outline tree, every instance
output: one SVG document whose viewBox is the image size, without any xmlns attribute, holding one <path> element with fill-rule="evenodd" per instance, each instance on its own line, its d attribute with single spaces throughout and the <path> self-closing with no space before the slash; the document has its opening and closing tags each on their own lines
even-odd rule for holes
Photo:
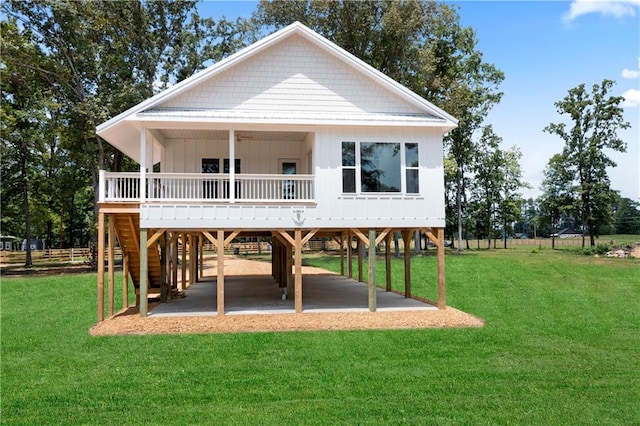
<svg viewBox="0 0 640 426">
<path fill-rule="evenodd" d="M 491 248 L 491 238 L 498 222 L 502 226 L 505 249 L 510 224 L 520 217 L 521 206 L 523 202 L 521 196 L 518 192 L 520 188 L 528 186 L 521 180 L 522 175 L 519 163 L 521 156 L 520 150 L 515 146 L 505 151 L 500 149 L 502 139 L 493 132 L 491 125 L 483 127 L 482 135 L 475 148 L 476 153 L 472 169 L 474 173 L 473 184 L 473 197 L 475 204 L 479 207 L 476 213 L 476 221 L 487 239 L 487 248 Z"/>
<path fill-rule="evenodd" d="M 239 21 L 237 30 L 223 18 L 217 24 L 211 19 L 202 19 L 195 9 L 196 1 L 142 1 L 112 2 L 108 1 L 10 0 L 0 4 L 2 15 L 19 23 L 30 43 L 42 53 L 38 58 L 29 58 L 16 51 L 3 51 L 2 60 L 8 66 L 31 73 L 46 83 L 49 89 L 48 98 L 59 106 L 55 111 L 37 119 L 42 123 L 47 123 L 56 128 L 56 135 L 47 139 L 57 157 L 47 159 L 49 172 L 53 172 L 55 160 L 65 161 L 58 173 L 66 179 L 58 186 L 64 191 L 64 202 L 46 203 L 49 209 L 59 211 L 59 221 L 67 215 L 68 243 L 72 244 L 89 228 L 94 227 L 97 215 L 98 169 L 118 171 L 134 166 L 121 153 L 103 142 L 95 133 L 95 126 L 142 101 L 168 85 L 187 77 L 199 69 L 229 54 L 243 43 L 241 36 L 248 29 Z M 93 223 L 81 224 L 74 215 L 88 207 L 93 208 Z M 86 198 L 87 186 L 94 199 Z"/>
<path fill-rule="evenodd" d="M 541 213 L 545 221 L 551 226 L 552 248 L 555 248 L 555 235 L 558 231 L 560 221 L 563 216 L 571 215 L 575 212 L 576 203 L 573 186 L 573 178 L 572 174 L 565 164 L 564 156 L 557 154 L 550 159 L 544 172 L 544 179 L 541 186 L 542 194 L 540 201 Z"/>
<path fill-rule="evenodd" d="M 565 123 L 550 123 L 544 130 L 563 139 L 565 144 L 562 154 L 562 161 L 574 179 L 581 220 L 589 235 L 590 245 L 594 246 L 598 226 L 603 226 L 611 220 L 610 212 L 613 199 L 613 194 L 610 188 L 606 167 L 613 167 L 617 165 L 605 154 L 605 148 L 621 152 L 626 152 L 626 143 L 617 136 L 617 130 L 627 128 L 631 125 L 623 120 L 623 111 L 620 105 L 624 98 L 608 95 L 614 81 L 604 79 L 600 85 L 594 84 L 590 95 L 583 84 L 571 89 L 565 98 L 555 103 L 558 113 L 568 115 L 573 125 L 569 130 Z"/>
<path fill-rule="evenodd" d="M 40 164 L 40 154 L 43 150 L 46 131 L 46 116 L 48 109 L 47 100 L 49 96 L 46 85 L 39 75 L 28 68 L 22 68 L 4 60 L 5 54 L 21 58 L 25 61 L 42 61 L 43 53 L 30 42 L 28 32 L 20 30 L 15 21 L 0 23 L 2 59 L 0 63 L 0 84 L 1 88 L 0 109 L 2 156 L 2 200 L 4 217 L 7 217 L 5 207 L 12 199 L 21 198 L 22 216 L 16 213 L 20 210 L 14 207 L 14 217 L 22 217 L 24 221 L 24 238 L 26 242 L 26 267 L 32 267 L 31 244 L 32 235 L 31 228 L 31 213 L 34 182 L 40 175 L 37 169 Z"/>
<path fill-rule="evenodd" d="M 491 248 L 491 241 L 493 234 L 500 195 L 501 183 L 503 179 L 502 172 L 503 156 L 499 146 L 502 139 L 494 133 L 491 126 L 488 126 L 483 129 L 482 135 L 477 145 L 473 167 L 474 177 L 472 189 L 473 198 L 478 208 L 475 213 L 478 224 L 477 228 L 487 239 L 487 248 Z"/>
<path fill-rule="evenodd" d="M 522 181 L 522 174 L 519 162 L 522 156 L 521 152 L 518 147 L 514 146 L 502 153 L 503 160 L 500 187 L 500 197 L 498 203 L 498 217 L 500 218 L 503 228 L 504 248 L 507 249 L 507 243 L 508 233 L 512 231 L 509 225 L 520 218 L 521 208 L 524 200 L 519 192 L 519 188 L 525 188 L 529 186 Z"/>
<path fill-rule="evenodd" d="M 613 213 L 615 230 L 613 231 L 617 234 L 631 234 L 635 235 L 640 234 L 640 203 L 634 201 L 628 198 L 621 197 L 616 194 L 615 197 L 616 201 L 614 205 Z"/>
</svg>

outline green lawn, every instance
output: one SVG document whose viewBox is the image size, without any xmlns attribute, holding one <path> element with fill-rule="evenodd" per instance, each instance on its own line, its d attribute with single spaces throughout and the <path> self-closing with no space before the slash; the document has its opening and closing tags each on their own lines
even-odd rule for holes
<svg viewBox="0 0 640 426">
<path fill-rule="evenodd" d="M 87 330 L 95 321 L 95 274 L 1 279 L 1 424 L 343 424 L 640 424 L 640 261 L 627 259 L 600 259 L 544 249 L 482 251 L 447 255 L 447 300 L 450 305 L 486 319 L 483 329 L 261 333 L 201 335 L 90 337 Z M 414 292 L 435 299 L 435 256 L 427 255 L 413 260 Z M 339 265 L 335 258 L 308 257 L 304 262 L 336 270 Z M 394 278 L 403 278 L 401 261 L 393 259 Z M 384 277 L 381 262 L 378 280 Z"/>
</svg>

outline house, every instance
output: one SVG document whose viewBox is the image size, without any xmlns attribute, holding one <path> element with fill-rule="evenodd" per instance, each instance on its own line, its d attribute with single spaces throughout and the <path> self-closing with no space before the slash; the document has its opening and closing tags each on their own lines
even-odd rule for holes
<svg viewBox="0 0 640 426">
<path fill-rule="evenodd" d="M 415 230 L 422 230 L 438 246 L 438 306 L 444 308 L 444 232 L 445 220 L 442 135 L 456 127 L 458 120 L 303 25 L 296 22 L 124 112 L 97 127 L 97 134 L 141 165 L 138 173 L 100 173 L 98 308 L 99 321 L 104 318 L 104 258 L 106 254 L 111 272 L 113 247 L 116 234 L 125 256 L 125 268 L 138 290 L 141 316 L 147 314 L 147 297 L 152 290 L 166 295 L 169 288 L 183 288 L 192 277 L 197 278 L 202 241 L 209 240 L 221 252 L 235 237 L 268 237 L 273 243 L 273 274 L 288 296 L 294 295 L 296 313 L 302 312 L 301 247 L 312 237 L 333 237 L 344 247 L 354 240 L 372 249 L 383 240 L 388 242 L 397 231 L 408 241 Z M 224 256 L 217 256 L 217 313 L 224 315 Z M 194 259 L 178 279 L 178 245 Z M 113 274 L 108 274 L 109 315 L 113 305 Z M 406 272 L 407 293 L 410 297 L 410 272 Z M 370 311 L 376 309 L 374 295 L 369 300 Z M 351 249 L 346 252 L 347 259 L 351 265 Z M 370 281 L 370 296 L 376 293 Z M 370 273 L 376 264 L 369 262 Z"/>
<path fill-rule="evenodd" d="M 9 235 L 0 235 L 0 250 L 7 251 L 13 251 L 17 249 L 18 243 L 18 237 L 13 236 Z"/>
<path fill-rule="evenodd" d="M 563 239 L 570 238 L 580 238 L 583 236 L 583 232 L 574 230 L 570 228 L 565 228 L 555 233 L 550 236 Z"/>
<path fill-rule="evenodd" d="M 31 250 L 43 250 L 44 248 L 44 241 L 40 239 L 36 238 L 31 238 L 29 246 Z M 25 239 L 24 238 L 21 244 L 21 250 L 26 252 L 27 248 L 27 240 Z"/>
</svg>

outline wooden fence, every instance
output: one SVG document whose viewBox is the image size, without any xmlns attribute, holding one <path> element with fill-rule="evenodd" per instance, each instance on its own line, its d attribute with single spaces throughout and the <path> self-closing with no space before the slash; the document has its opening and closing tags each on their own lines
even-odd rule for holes
<svg viewBox="0 0 640 426">
<path fill-rule="evenodd" d="M 33 263 L 73 262 L 89 262 L 91 257 L 91 253 L 89 248 L 72 248 L 68 249 L 56 249 L 32 250 L 31 254 Z M 26 260 L 26 251 L 0 251 L 0 263 L 4 265 L 13 264 L 24 264 Z M 119 247 L 116 251 L 116 256 L 120 256 L 121 254 Z"/>
</svg>

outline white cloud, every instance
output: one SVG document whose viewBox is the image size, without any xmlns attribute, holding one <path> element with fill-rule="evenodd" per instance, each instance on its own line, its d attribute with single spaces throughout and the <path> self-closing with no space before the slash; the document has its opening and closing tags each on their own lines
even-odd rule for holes
<svg viewBox="0 0 640 426">
<path fill-rule="evenodd" d="M 630 79 L 635 79 L 640 77 L 640 70 L 630 70 L 626 68 L 624 68 L 621 74 L 623 78 Z"/>
<path fill-rule="evenodd" d="M 638 70 L 631 70 L 626 68 L 624 69 L 623 70 L 621 74 L 623 78 L 630 79 L 635 79 L 640 78 L 640 58 L 638 58 L 639 68 Z"/>
<path fill-rule="evenodd" d="M 623 107 L 635 108 L 640 106 L 640 90 L 634 89 L 630 89 L 621 94 L 624 98 Z"/>
<path fill-rule="evenodd" d="M 583 15 L 594 13 L 605 15 L 612 15 L 618 18 L 621 18 L 625 16 L 636 16 L 637 9 L 640 5 L 640 0 L 575 0 L 570 4 L 570 9 L 563 17 L 566 22 L 570 22 Z"/>
</svg>

